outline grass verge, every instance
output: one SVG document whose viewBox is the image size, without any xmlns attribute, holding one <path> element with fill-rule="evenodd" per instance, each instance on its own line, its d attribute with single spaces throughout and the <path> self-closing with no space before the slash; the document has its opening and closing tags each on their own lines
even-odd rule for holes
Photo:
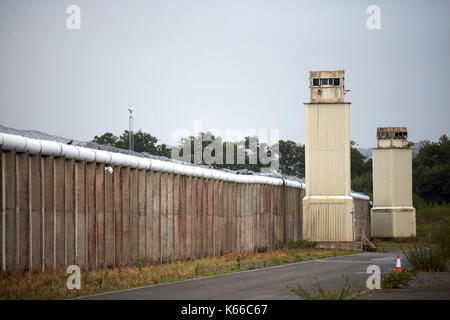
<svg viewBox="0 0 450 320">
<path fill-rule="evenodd" d="M 73 298 L 79 296 L 84 296 L 107 291 L 125 289 L 194 278 L 228 273 L 304 261 L 357 253 L 354 251 L 334 250 L 306 249 L 291 248 L 294 246 L 287 246 L 277 249 L 270 249 L 264 252 L 248 253 L 233 253 L 222 256 L 171 262 L 162 264 L 151 264 L 143 259 L 139 260 L 136 266 L 120 266 L 110 269 L 81 270 L 81 290 L 67 290 L 66 281 L 70 275 L 63 270 L 56 270 L 52 272 L 41 272 L 37 271 L 8 274 L 0 274 L 0 299 L 50 299 Z"/>
</svg>

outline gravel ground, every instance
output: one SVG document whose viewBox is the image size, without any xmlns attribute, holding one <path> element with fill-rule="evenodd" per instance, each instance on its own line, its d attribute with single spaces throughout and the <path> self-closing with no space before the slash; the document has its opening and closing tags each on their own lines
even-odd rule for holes
<svg viewBox="0 0 450 320">
<path fill-rule="evenodd" d="M 385 289 L 377 290 L 368 295 L 361 296 L 359 300 L 450 300 L 450 272 L 443 273 L 421 273 L 416 276 L 409 282 L 409 286 L 405 288 L 393 289 Z"/>
</svg>

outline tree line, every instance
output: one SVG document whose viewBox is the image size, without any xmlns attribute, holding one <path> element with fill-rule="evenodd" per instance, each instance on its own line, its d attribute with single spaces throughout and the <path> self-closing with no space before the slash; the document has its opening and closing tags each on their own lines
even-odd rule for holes
<svg viewBox="0 0 450 320">
<path fill-rule="evenodd" d="M 443 134 L 437 142 L 421 141 L 419 153 L 413 160 L 413 185 L 414 199 L 423 199 L 429 202 L 448 203 L 450 198 L 450 142 L 447 136 Z M 234 142 L 226 141 L 207 132 L 203 132 L 196 136 L 190 136 L 182 139 L 179 147 L 186 143 L 191 144 L 190 153 L 187 158 L 194 162 L 194 158 L 197 152 L 203 154 L 214 141 L 220 148 L 211 152 L 214 156 L 216 151 L 221 153 L 218 161 L 211 163 L 205 163 L 203 157 L 200 164 L 207 164 L 217 169 L 226 168 L 232 170 L 247 170 L 259 172 L 270 166 L 261 162 L 259 154 L 264 153 L 272 157 L 271 151 L 273 147 L 261 142 L 255 137 L 246 137 L 241 141 Z M 277 144 L 278 150 L 279 172 L 283 174 L 305 178 L 305 146 L 290 140 L 279 140 Z M 353 190 L 367 194 L 372 198 L 372 159 L 368 158 L 359 152 L 352 140 L 351 145 L 351 181 Z M 155 155 L 171 158 L 173 148 L 161 142 L 158 138 L 141 130 L 134 132 L 134 152 L 144 152 Z M 106 145 L 123 149 L 128 149 L 129 131 L 125 130 L 119 137 L 109 132 L 99 136 L 95 136 L 92 142 L 102 145 Z M 232 151 L 232 161 L 226 161 L 226 156 L 227 149 Z M 243 161 L 238 162 L 239 151 L 243 151 Z M 256 143 L 256 155 L 252 147 L 252 141 Z"/>
</svg>

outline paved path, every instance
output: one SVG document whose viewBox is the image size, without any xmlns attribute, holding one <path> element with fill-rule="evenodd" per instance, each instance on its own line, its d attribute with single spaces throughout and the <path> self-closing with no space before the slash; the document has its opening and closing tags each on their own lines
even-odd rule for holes
<svg viewBox="0 0 450 320">
<path fill-rule="evenodd" d="M 309 277 L 314 275 L 325 287 L 337 286 L 338 280 L 342 273 L 348 276 L 351 282 L 356 281 L 358 286 L 364 286 L 369 275 L 366 271 L 368 266 L 374 264 L 379 266 L 382 272 L 391 270 L 395 267 L 396 257 L 395 253 L 368 253 L 337 257 L 253 270 L 208 277 L 155 285 L 140 288 L 104 293 L 86 297 L 84 299 L 151 299 L 188 300 L 192 299 L 213 300 L 221 299 L 238 300 L 253 299 L 257 300 L 266 299 L 298 299 L 298 297 L 287 290 L 282 282 L 286 282 L 292 285 L 298 283 L 304 286 L 310 286 Z"/>
</svg>

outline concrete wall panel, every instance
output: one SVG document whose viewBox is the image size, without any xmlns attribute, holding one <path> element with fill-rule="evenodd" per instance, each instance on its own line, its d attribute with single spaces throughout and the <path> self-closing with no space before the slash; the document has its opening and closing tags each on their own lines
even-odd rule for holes
<svg viewBox="0 0 450 320">
<path fill-rule="evenodd" d="M 54 186 L 55 190 L 55 249 L 56 268 L 64 268 L 66 261 L 66 254 L 65 219 L 65 158 L 55 158 L 55 174 L 54 176 L 55 182 Z M 95 208 L 93 212 L 95 215 Z"/>
<path fill-rule="evenodd" d="M 139 227 L 138 222 L 139 224 L 139 201 L 138 197 L 139 197 L 138 191 L 139 179 L 138 175 L 139 171 L 138 169 L 131 169 L 130 174 L 130 230 L 131 252 L 131 262 L 136 263 L 138 259 L 139 251 L 139 243 L 138 239 Z"/>
<path fill-rule="evenodd" d="M 96 187 L 95 183 L 96 177 L 96 163 L 88 163 L 86 166 L 86 194 L 87 222 L 87 236 L 88 258 L 88 263 L 89 267 L 97 267 L 97 250 L 96 227 L 96 203 L 95 199 L 96 193 Z"/>
<path fill-rule="evenodd" d="M 86 214 L 86 195 L 85 197 L 86 189 L 86 161 L 75 162 L 75 191 L 76 193 L 75 198 L 76 232 L 76 243 L 75 241 L 76 249 L 76 264 L 82 267 L 87 267 L 87 249 Z M 43 178 L 45 179 L 46 175 L 45 169 Z M 44 255 L 45 258 L 45 252 Z"/>
<path fill-rule="evenodd" d="M 122 170 L 122 263 L 127 264 L 131 263 L 131 249 L 130 224 L 131 220 L 130 219 L 130 168 L 125 166 Z"/>
<path fill-rule="evenodd" d="M 43 219 L 42 215 L 43 213 L 42 209 L 43 205 L 42 190 L 41 191 L 42 186 L 41 155 L 30 156 L 30 202 L 31 222 L 30 220 L 31 228 L 31 239 L 30 243 L 31 251 L 31 268 L 42 270 L 43 247 L 42 224 Z"/>
<path fill-rule="evenodd" d="M 96 168 L 95 191 L 95 206 L 96 230 L 97 252 L 97 266 L 101 267 L 105 267 L 105 196 L 104 198 L 105 193 L 104 172 L 105 172 L 103 164 L 97 164 Z"/>
<path fill-rule="evenodd" d="M 44 240 L 44 270 L 52 270 L 55 266 L 55 238 L 54 240 L 55 232 L 55 190 L 54 186 L 55 180 L 54 176 L 55 172 L 55 162 L 53 156 L 42 158 L 44 162 L 44 189 L 43 187 L 44 194 L 44 220 L 43 224 Z"/>
<path fill-rule="evenodd" d="M 105 218 L 104 222 L 105 226 L 104 230 L 105 248 L 105 266 L 109 267 L 114 266 L 115 262 L 115 228 L 114 205 L 114 171 L 110 174 L 107 170 L 104 175 L 104 194 Z"/>
<path fill-rule="evenodd" d="M 153 230 L 152 234 L 153 240 L 153 256 L 152 260 L 155 262 L 161 262 L 161 211 L 160 202 L 161 188 L 160 190 L 161 182 L 161 172 L 154 172 L 152 176 L 153 202 L 153 220 L 152 218 Z"/>
<path fill-rule="evenodd" d="M 113 185 L 114 183 L 113 192 L 114 209 L 115 231 L 114 229 L 115 239 L 114 245 L 115 249 L 115 265 L 123 264 L 123 200 L 123 176 L 123 168 L 119 166 L 115 166 L 113 169 Z"/>
<path fill-rule="evenodd" d="M 5 261 L 6 270 L 12 271 L 16 271 L 18 266 L 17 263 L 17 222 L 16 215 L 17 217 L 16 208 L 17 187 L 16 170 L 16 151 L 9 151 L 4 153 L 4 176 L 3 180 L 5 183 L 4 187 L 5 199 L 5 233 L 4 238 L 6 263 Z"/>
<path fill-rule="evenodd" d="M 139 170 L 137 174 L 138 176 L 138 186 L 137 190 L 138 196 L 138 209 L 137 226 L 138 258 L 145 259 L 146 257 L 146 170 Z"/>
<path fill-rule="evenodd" d="M 75 184 L 75 162 L 73 159 L 65 160 L 65 175 L 64 198 L 65 203 L 64 207 L 65 231 L 65 261 L 64 266 L 71 265 L 76 263 L 76 227 L 75 204 L 75 191 L 76 193 Z"/>
</svg>

